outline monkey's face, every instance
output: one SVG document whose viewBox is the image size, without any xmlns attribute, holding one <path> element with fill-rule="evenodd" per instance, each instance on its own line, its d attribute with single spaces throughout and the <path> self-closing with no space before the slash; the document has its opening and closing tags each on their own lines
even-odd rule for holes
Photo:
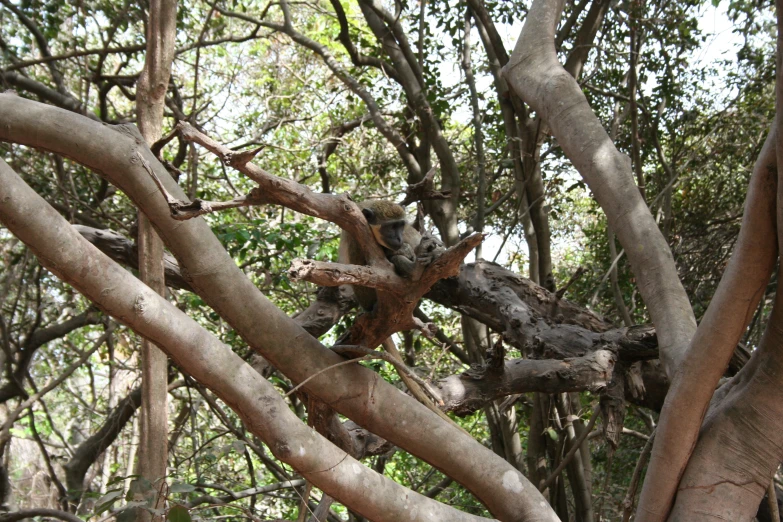
<svg viewBox="0 0 783 522">
<path fill-rule="evenodd" d="M 395 251 L 401 248 L 403 243 L 403 233 L 406 222 L 403 220 L 399 220 L 397 221 L 390 221 L 378 226 L 373 226 L 372 229 L 377 242 L 390 250 Z"/>
<path fill-rule="evenodd" d="M 403 219 L 397 219 L 381 220 L 371 209 L 363 209 L 362 211 L 369 224 L 375 238 L 380 245 L 392 251 L 395 251 L 401 248 L 403 244 L 403 232 L 407 222 Z"/>
</svg>

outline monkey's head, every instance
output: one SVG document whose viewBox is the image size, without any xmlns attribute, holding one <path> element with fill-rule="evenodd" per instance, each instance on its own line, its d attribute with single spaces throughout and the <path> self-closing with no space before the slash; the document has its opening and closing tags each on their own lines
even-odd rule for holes
<svg viewBox="0 0 783 522">
<path fill-rule="evenodd" d="M 389 201 L 383 200 L 374 200 L 361 203 L 362 212 L 366 219 L 377 242 L 382 246 L 390 250 L 395 251 L 401 248 L 403 244 L 403 235 L 406 224 L 405 215 L 405 211 L 401 206 Z"/>
</svg>

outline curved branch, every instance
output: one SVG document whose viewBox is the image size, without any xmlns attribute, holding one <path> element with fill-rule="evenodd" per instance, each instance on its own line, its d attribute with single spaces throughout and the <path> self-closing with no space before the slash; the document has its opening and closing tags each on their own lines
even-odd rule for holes
<svg viewBox="0 0 783 522">
<path fill-rule="evenodd" d="M 0 211 L 0 220 L 37 255 L 42 264 L 119 320 L 165 351 L 180 368 L 216 393 L 224 402 L 232 407 L 250 430 L 265 442 L 276 456 L 301 472 L 306 479 L 366 517 L 381 522 L 393 522 L 410 517 L 410 509 L 428 513 L 432 519 L 471 522 L 485 520 L 437 502 L 407 489 L 363 465 L 310 429 L 289 409 L 274 387 L 230 349 L 193 320 L 81 238 L 62 217 L 31 189 L 0 159 L 0 198 L 5 202 Z M 318 380 L 322 387 L 334 380 L 328 377 Z M 123 291 L 106 292 L 107 287 Z M 435 415 L 425 409 L 427 415 Z"/>
<path fill-rule="evenodd" d="M 36 508 L 32 508 L 4 514 L 0 514 L 0 522 L 15 522 L 24 520 L 28 518 L 37 517 L 49 517 L 54 518 L 68 522 L 84 522 L 82 519 L 68 512 L 54 509 Z"/>
<path fill-rule="evenodd" d="M 639 192 L 633 178 L 629 159 L 617 150 L 598 118 L 594 114 L 577 82 L 559 63 L 554 46 L 554 25 L 562 10 L 562 0 L 534 0 L 511 59 L 503 70 L 511 88 L 542 116 L 566 154 L 585 180 L 603 209 L 611 226 L 626 250 L 641 293 L 659 333 L 662 360 L 670 377 L 674 376 L 682 361 L 689 342 L 695 331 L 696 323 L 688 298 L 680 281 L 670 249 Z"/>
<path fill-rule="evenodd" d="M 276 308 L 240 270 L 202 218 L 183 222 L 173 220 L 163 199 L 149 196 L 157 190 L 151 178 L 138 160 L 138 153 L 143 155 L 172 194 L 184 198 L 181 190 L 147 149 L 133 127 L 123 126 L 109 128 L 68 112 L 17 97 L 0 94 L 0 111 L 6 119 L 0 129 L 0 140 L 17 142 L 66 155 L 102 174 L 127 194 L 152 221 L 166 244 L 178 260 L 192 286 L 252 347 L 295 382 L 300 382 L 311 374 L 339 361 L 340 357 L 324 347 Z M 368 369 L 354 365 L 336 369 L 325 380 L 317 379 L 306 389 L 339 412 L 400 447 L 436 466 L 472 491 L 500 518 L 520 521 L 525 517 L 553 517 L 551 509 L 522 474 L 490 450 L 446 424 L 428 409 L 384 381 Z M 243 382 L 234 375 L 224 386 L 239 386 Z M 250 418 L 250 426 L 257 426 L 257 419 Z M 60 216 L 46 217 L 53 221 Z"/>
<path fill-rule="evenodd" d="M 777 163 L 775 149 L 778 132 L 773 128 L 770 132 L 753 170 L 747 195 L 742 225 L 734 250 L 716 291 L 693 339 L 689 350 L 672 382 L 658 425 L 656 439 L 639 502 L 637 520 L 646 522 L 664 520 L 668 514 L 680 481 L 696 444 L 704 417 L 719 380 L 765 291 L 778 255 L 776 223 Z"/>
</svg>

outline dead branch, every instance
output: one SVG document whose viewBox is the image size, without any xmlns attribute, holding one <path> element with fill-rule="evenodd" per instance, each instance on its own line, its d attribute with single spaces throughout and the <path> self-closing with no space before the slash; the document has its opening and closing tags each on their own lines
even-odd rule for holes
<svg viewBox="0 0 783 522">
<path fill-rule="evenodd" d="M 356 266 L 307 260 L 295 260 L 289 272 L 291 278 L 308 281 L 325 286 L 336 286 L 344 284 L 357 284 L 378 289 L 378 301 L 373 312 L 362 314 L 357 320 L 347 338 L 342 340 L 343 344 L 359 345 L 374 348 L 395 332 L 413 329 L 421 330 L 427 335 L 434 335 L 432 327 L 414 318 L 413 313 L 420 299 L 439 280 L 458 275 L 464 257 L 483 240 L 483 234 L 473 234 L 447 250 L 429 250 L 417 247 L 417 259 L 410 278 L 401 278 L 390 268 L 374 266 Z M 375 318 L 384 318 L 380 322 Z"/>
</svg>

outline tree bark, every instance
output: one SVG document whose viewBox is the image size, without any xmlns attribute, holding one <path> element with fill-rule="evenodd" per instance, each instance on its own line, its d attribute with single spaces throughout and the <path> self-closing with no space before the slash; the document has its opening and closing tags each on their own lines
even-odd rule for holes
<svg viewBox="0 0 783 522">
<path fill-rule="evenodd" d="M 294 382 L 301 382 L 315 373 L 330 367 L 344 359 L 324 347 L 273 305 L 239 269 L 203 220 L 174 221 L 164 199 L 147 197 L 158 189 L 144 166 L 153 170 L 171 194 L 180 199 L 185 196 L 165 170 L 138 141 L 134 128 L 126 126 L 110 129 L 73 114 L 6 94 L 0 94 L 0 111 L 6 116 L 5 125 L 0 126 L 0 139 L 23 143 L 77 157 L 78 161 L 105 175 L 120 188 L 151 218 L 166 244 L 178 259 L 182 270 L 191 285 L 247 342 Z M 432 464 L 467 487 L 499 518 L 506 520 L 522 520 L 526 517 L 549 517 L 553 511 L 519 472 L 473 439 L 446 424 L 434 414 L 365 368 L 352 365 L 333 368 L 307 383 L 305 389 L 360 425 Z M 370 395 L 374 407 L 367 409 Z M 65 134 L 55 129 L 69 128 Z"/>
<path fill-rule="evenodd" d="M 149 147 L 161 137 L 164 105 L 170 77 L 175 48 L 176 24 L 176 0 L 150 0 L 146 32 L 146 49 L 145 64 L 139 79 L 136 100 L 138 127 Z M 140 443 L 138 459 L 138 474 L 147 479 L 153 486 L 154 496 L 149 501 L 152 508 L 159 509 L 159 497 L 167 473 L 168 437 L 167 384 L 167 359 L 164 353 L 144 338 L 141 345 L 142 387 L 142 404 L 140 420 Z M 139 272 L 141 281 L 164 297 L 166 292 L 163 256 L 163 244 L 147 217 L 139 210 L 138 219 Z M 136 509 L 137 519 L 143 522 L 152 520 L 159 521 L 164 518 L 143 509 Z"/>
<path fill-rule="evenodd" d="M 661 357 L 670 378 L 676 373 L 696 326 L 692 310 L 677 273 L 672 254 L 653 217 L 642 199 L 632 175 L 629 158 L 617 150 L 598 119 L 592 111 L 579 85 L 558 61 L 554 46 L 554 25 L 562 12 L 563 2 L 559 0 L 536 0 L 532 5 L 509 63 L 504 68 L 504 74 L 512 89 L 541 116 L 564 151 L 585 180 L 606 214 L 610 225 L 617 234 L 627 253 L 647 307 L 660 335 Z"/>
</svg>

